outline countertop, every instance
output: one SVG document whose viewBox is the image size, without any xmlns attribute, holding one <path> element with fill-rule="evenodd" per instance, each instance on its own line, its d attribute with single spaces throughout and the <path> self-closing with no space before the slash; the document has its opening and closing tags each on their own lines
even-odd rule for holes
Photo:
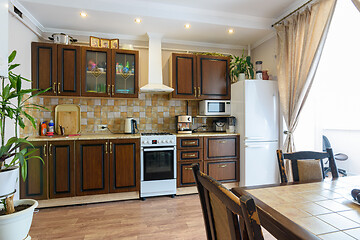
<svg viewBox="0 0 360 240">
<path fill-rule="evenodd" d="M 78 136 L 62 136 L 56 135 L 51 137 L 47 136 L 41 136 L 29 137 L 28 140 L 29 141 L 33 142 L 38 141 L 54 141 L 75 140 L 89 140 L 110 139 L 129 139 L 140 138 L 140 134 L 122 134 L 120 133 L 116 134 L 108 133 L 102 134 L 98 133 L 100 134 L 82 134 Z M 229 133 L 219 132 L 197 132 L 199 133 L 185 134 L 181 134 L 173 133 L 178 137 L 192 137 L 213 136 L 229 136 L 240 135 L 236 133 L 227 134 Z"/>
</svg>

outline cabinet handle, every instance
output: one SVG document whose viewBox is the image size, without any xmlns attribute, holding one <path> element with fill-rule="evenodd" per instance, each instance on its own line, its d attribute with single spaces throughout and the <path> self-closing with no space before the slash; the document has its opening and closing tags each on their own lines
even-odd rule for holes
<svg viewBox="0 0 360 240">
<path fill-rule="evenodd" d="M 228 142 L 226 140 L 222 140 L 218 142 L 222 144 L 224 144 Z"/>
<path fill-rule="evenodd" d="M 112 94 L 116 93 L 115 92 L 115 87 L 116 86 L 112 85 Z"/>
<path fill-rule="evenodd" d="M 194 96 L 197 97 L 196 88 L 195 86 L 194 89 Z"/>
<path fill-rule="evenodd" d="M 111 141 L 109 146 L 110 150 L 110 154 L 112 154 L 112 143 Z"/>
<path fill-rule="evenodd" d="M 108 95 L 111 95 L 110 90 L 110 83 L 108 86 L 107 92 L 108 90 Z"/>
<path fill-rule="evenodd" d="M 196 141 L 186 141 L 185 140 L 184 145 L 195 145 L 196 143 Z"/>
<path fill-rule="evenodd" d="M 185 157 L 196 157 L 196 154 L 185 154 Z"/>
<path fill-rule="evenodd" d="M 105 154 L 108 154 L 108 142 L 106 142 L 105 145 Z"/>
<path fill-rule="evenodd" d="M 58 86 L 58 94 L 60 94 L 60 85 L 61 83 L 59 81 Z"/>
<path fill-rule="evenodd" d="M 200 87 L 198 87 L 198 94 L 197 92 L 198 96 L 196 97 L 200 97 L 201 95 L 200 91 Z"/>
<path fill-rule="evenodd" d="M 192 168 L 190 167 L 185 167 L 184 170 L 192 170 Z"/>
<path fill-rule="evenodd" d="M 219 165 L 218 167 L 220 168 L 224 168 L 228 166 L 225 164 L 223 165 Z"/>
<path fill-rule="evenodd" d="M 50 157 L 52 154 L 52 144 L 49 144 L 49 150 L 48 148 L 49 154 Z"/>
<path fill-rule="evenodd" d="M 46 151 L 47 149 L 47 144 L 44 144 L 43 147 L 44 157 L 48 156 L 47 155 Z"/>
<path fill-rule="evenodd" d="M 56 82 L 54 82 L 53 85 L 53 92 L 56 94 L 57 93 L 56 88 Z"/>
</svg>

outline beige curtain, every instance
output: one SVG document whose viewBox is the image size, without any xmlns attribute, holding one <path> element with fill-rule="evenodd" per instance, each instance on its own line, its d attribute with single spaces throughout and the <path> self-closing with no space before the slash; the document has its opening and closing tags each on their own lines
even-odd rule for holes
<svg viewBox="0 0 360 240">
<path fill-rule="evenodd" d="M 353 3 L 360 12 L 360 0 L 352 0 Z"/>
<path fill-rule="evenodd" d="M 336 0 L 321 0 L 315 2 L 296 13 L 281 23 L 275 26 L 277 32 L 278 54 L 278 60 L 277 65 L 280 102 L 288 131 L 283 148 L 284 152 L 291 152 L 295 151 L 293 133 L 296 128 L 300 114 L 310 90 L 327 34 L 331 19 L 335 8 Z"/>
</svg>

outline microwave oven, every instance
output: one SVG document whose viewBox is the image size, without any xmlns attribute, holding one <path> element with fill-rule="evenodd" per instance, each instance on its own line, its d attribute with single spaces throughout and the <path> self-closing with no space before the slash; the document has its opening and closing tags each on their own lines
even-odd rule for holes
<svg viewBox="0 0 360 240">
<path fill-rule="evenodd" d="M 229 116 L 231 113 L 231 105 L 229 100 L 204 100 L 199 102 L 199 115 L 206 116 Z"/>
</svg>

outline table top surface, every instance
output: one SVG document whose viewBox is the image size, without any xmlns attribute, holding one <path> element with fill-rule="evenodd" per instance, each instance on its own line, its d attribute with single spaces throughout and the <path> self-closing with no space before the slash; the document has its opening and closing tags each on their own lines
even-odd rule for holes
<svg viewBox="0 0 360 240">
<path fill-rule="evenodd" d="M 245 188 L 234 188 L 233 191 L 244 191 L 252 196 L 257 204 L 260 203 L 274 216 L 274 210 L 321 239 L 340 239 L 344 240 L 351 239 L 360 239 L 360 205 L 354 203 L 351 194 L 351 190 L 355 188 L 360 189 L 360 176 L 353 176 L 351 177 L 344 177 L 333 181 L 327 180 L 321 182 L 297 184 L 278 186 L 273 185 Z"/>
</svg>

